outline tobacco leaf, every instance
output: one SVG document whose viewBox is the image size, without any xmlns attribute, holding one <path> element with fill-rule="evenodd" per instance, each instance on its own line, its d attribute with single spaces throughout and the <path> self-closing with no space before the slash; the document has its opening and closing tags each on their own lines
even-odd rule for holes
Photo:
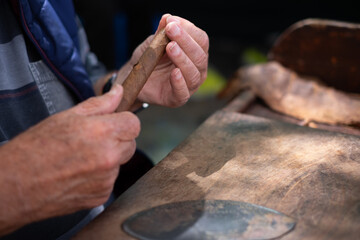
<svg viewBox="0 0 360 240">
<path fill-rule="evenodd" d="M 237 93 L 243 89 L 249 88 L 271 108 L 277 111 L 303 120 L 329 124 L 338 124 L 360 126 L 360 95 L 346 93 L 326 86 L 317 81 L 312 78 L 302 77 L 278 63 L 274 61 L 269 63 L 255 65 L 241 68 L 236 72 L 226 88 L 219 95 L 223 97 L 230 97 Z"/>
</svg>

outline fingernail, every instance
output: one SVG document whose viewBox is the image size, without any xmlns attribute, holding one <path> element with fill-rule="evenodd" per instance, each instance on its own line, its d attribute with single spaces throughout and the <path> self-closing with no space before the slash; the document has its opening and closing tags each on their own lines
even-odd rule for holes
<svg viewBox="0 0 360 240">
<path fill-rule="evenodd" d="M 166 27 L 168 31 L 168 33 L 172 36 L 176 36 L 180 34 L 180 30 L 179 26 L 175 23 L 171 22 L 173 23 L 169 23 Z"/>
<path fill-rule="evenodd" d="M 176 42 L 173 42 L 169 43 L 173 45 L 170 46 L 170 52 L 174 55 L 178 55 L 180 53 L 180 49 L 177 43 Z"/>
<path fill-rule="evenodd" d="M 109 90 L 109 95 L 115 96 L 113 95 L 118 95 L 121 88 L 121 85 L 116 83 L 112 86 L 112 87 L 110 91 Z"/>
</svg>

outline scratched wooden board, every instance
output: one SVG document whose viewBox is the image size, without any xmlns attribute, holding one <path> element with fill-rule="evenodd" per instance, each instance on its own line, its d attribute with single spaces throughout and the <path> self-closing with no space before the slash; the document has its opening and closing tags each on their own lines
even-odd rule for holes
<svg viewBox="0 0 360 240">
<path fill-rule="evenodd" d="M 120 197 L 114 204 L 77 235 L 76 239 L 133 239 L 122 231 L 121 225 L 126 218 L 140 211 L 162 204 L 185 200 L 214 199 L 243 201 L 268 207 L 286 214 L 296 219 L 297 224 L 294 230 L 280 239 L 358 239 L 360 235 L 360 137 L 308 128 L 286 123 L 228 111 L 222 110 L 215 113 L 208 119 L 187 139 L 175 149 L 171 153 Z"/>
</svg>

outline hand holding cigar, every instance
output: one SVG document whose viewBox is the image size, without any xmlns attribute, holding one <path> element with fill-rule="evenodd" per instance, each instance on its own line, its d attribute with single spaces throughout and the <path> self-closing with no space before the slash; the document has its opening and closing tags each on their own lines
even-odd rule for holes
<svg viewBox="0 0 360 240">
<path fill-rule="evenodd" d="M 150 44 L 146 41 L 135 50 L 132 58 L 136 65 L 120 69 L 121 75 L 118 74 L 117 82 L 123 82 L 124 92 L 123 100 L 116 111 L 128 111 L 136 99 L 147 103 L 170 107 L 178 107 L 186 103 L 190 97 L 199 87 L 205 79 L 207 74 L 208 58 L 209 41 L 206 33 L 192 23 L 180 17 L 173 16 L 169 14 L 165 14 L 160 21 L 157 33 Z M 133 69 L 128 75 L 126 69 Z M 148 46 L 145 50 L 141 51 L 146 45 Z M 162 56 L 166 53 L 166 57 Z"/>
<path fill-rule="evenodd" d="M 165 33 L 165 29 L 160 29 L 154 38 L 139 60 L 123 83 L 124 93 L 123 98 L 119 106 L 116 111 L 118 112 L 123 111 L 129 110 L 134 103 L 139 93 L 145 84 L 150 75 L 154 69 L 165 52 L 165 48 L 169 41 L 169 40 Z"/>
</svg>

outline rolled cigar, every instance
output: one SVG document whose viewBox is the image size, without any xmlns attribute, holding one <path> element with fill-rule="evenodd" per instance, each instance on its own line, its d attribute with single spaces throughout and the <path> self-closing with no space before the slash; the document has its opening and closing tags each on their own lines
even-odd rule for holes
<svg viewBox="0 0 360 240">
<path fill-rule="evenodd" d="M 151 74 L 161 58 L 164 55 L 166 46 L 170 42 L 165 33 L 165 29 L 160 29 L 154 38 L 139 60 L 134 66 L 132 70 L 128 76 L 125 80 L 123 84 L 124 92 L 123 98 L 121 102 L 116 111 L 118 112 L 123 111 L 128 111 L 135 101 L 139 93 L 145 84 L 150 75 Z"/>
</svg>

